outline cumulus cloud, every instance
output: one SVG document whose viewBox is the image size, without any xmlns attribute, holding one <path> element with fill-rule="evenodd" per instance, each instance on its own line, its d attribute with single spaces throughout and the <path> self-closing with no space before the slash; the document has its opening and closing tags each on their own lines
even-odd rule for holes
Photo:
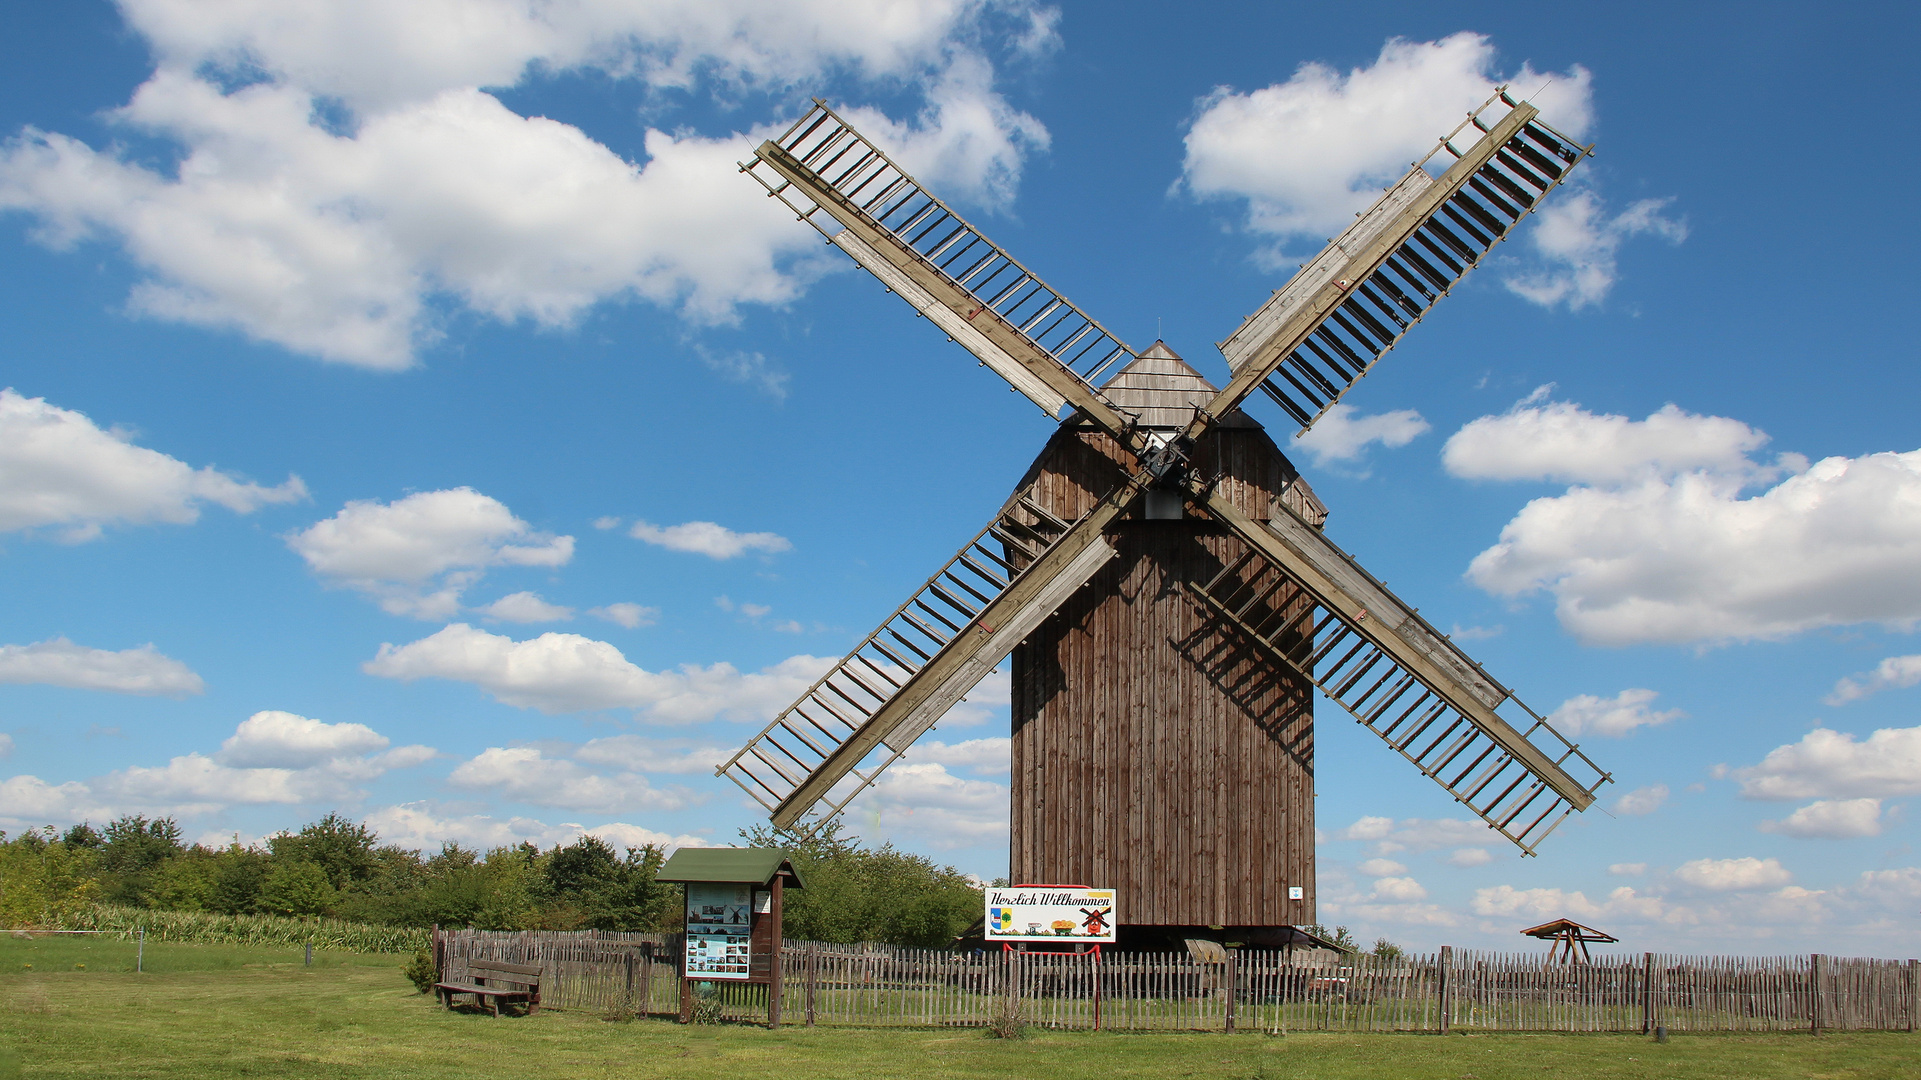
<svg viewBox="0 0 1921 1080">
<path fill-rule="evenodd" d="M 128 432 L 102 429 L 84 414 L 21 395 L 10 388 L 0 390 L 0 533 L 50 528 L 62 542 L 82 542 L 96 538 L 108 524 L 194 523 L 203 504 L 213 503 L 245 515 L 264 505 L 300 501 L 308 496 L 302 480 L 293 476 L 278 486 L 263 487 L 208 466 L 197 469 L 163 453 L 135 445 Z"/>
<path fill-rule="evenodd" d="M 1548 719 L 1557 729 L 1568 735 L 1593 734 L 1611 737 L 1622 737 L 1640 727 L 1664 724 L 1686 715 L 1681 709 L 1654 711 L 1649 705 L 1660 695 L 1651 689 L 1635 688 L 1622 691 L 1610 699 L 1591 695 L 1579 695 L 1564 702 L 1551 713 Z"/>
<path fill-rule="evenodd" d="M 834 660 L 800 654 L 755 673 L 743 673 L 725 662 L 703 667 L 688 664 L 669 672 L 651 673 L 629 662 L 615 645 L 578 635 L 551 632 L 520 642 L 457 622 L 426 638 L 399 647 L 387 642 L 362 669 L 370 674 L 407 681 L 436 678 L 472 683 L 506 704 L 552 714 L 615 708 L 631 709 L 652 721 L 691 724 L 717 718 L 757 719 L 771 717 L 805 690 Z"/>
<path fill-rule="evenodd" d="M 1911 687 L 1921 682 L 1921 654 L 1884 658 L 1872 671 L 1849 676 L 1839 680 L 1825 700 L 1827 704 L 1837 706 L 1856 701 L 1887 689 Z"/>
<path fill-rule="evenodd" d="M 1486 823 L 1462 819 L 1404 819 L 1397 821 L 1389 817 L 1365 816 L 1333 834 L 1333 839 L 1372 842 L 1376 855 L 1387 856 L 1406 851 L 1419 852 L 1442 848 L 1483 844 L 1489 841 L 1490 831 Z"/>
<path fill-rule="evenodd" d="M 1378 878 L 1373 884 L 1369 896 L 1370 900 L 1387 903 L 1409 903 L 1426 899 L 1427 890 L 1411 877 L 1389 877 Z"/>
<path fill-rule="evenodd" d="M 733 748 L 708 744 L 690 744 L 682 740 L 669 740 L 628 734 L 591 739 L 572 754 L 575 760 L 592 764 L 610 765 L 634 772 L 657 773 L 710 774 L 733 752 Z"/>
<path fill-rule="evenodd" d="M 1188 132 L 1181 185 L 1197 198 L 1246 200 L 1248 228 L 1275 236 L 1332 236 L 1394 181 L 1504 81 L 1532 89 L 1547 80 L 1526 63 L 1510 79 L 1495 75 L 1496 48 L 1485 35 L 1463 32 L 1435 41 L 1388 40 L 1373 64 L 1343 73 L 1319 63 L 1303 63 L 1287 81 L 1244 93 L 1220 86 L 1204 99 Z M 1592 115 L 1590 74 L 1578 65 L 1556 80 L 1535 102 L 1555 126 L 1576 136 L 1587 130 Z"/>
<path fill-rule="evenodd" d="M 1697 921 L 1697 917 L 1686 909 L 1672 908 L 1662 898 L 1642 895 L 1630 886 L 1617 887 L 1601 903 L 1592 902 L 1583 892 L 1549 888 L 1520 889 L 1505 884 L 1477 890 L 1469 906 L 1474 913 L 1483 917 L 1543 920 L 1561 917 L 1580 919 L 1619 919 L 1687 923 Z"/>
<path fill-rule="evenodd" d="M 548 757 L 535 747 L 493 747 L 456 767 L 448 777 L 449 786 L 486 793 L 511 802 L 569 809 L 611 812 L 633 809 L 672 810 L 689 804 L 688 792 L 655 790 L 644 777 L 631 772 L 610 776 L 594 773 L 574 761 Z"/>
<path fill-rule="evenodd" d="M 1407 868 L 1404 864 L 1383 858 L 1365 860 L 1356 867 L 1364 875 L 1372 877 L 1385 877 L 1406 874 Z"/>
<path fill-rule="evenodd" d="M 1443 465 L 1451 475 L 1465 479 L 1510 481 L 1533 480 L 1612 485 L 1703 470 L 1726 476 L 1749 476 L 1760 469 L 1749 457 L 1770 441 L 1767 434 L 1732 418 L 1691 414 L 1670 403 L 1639 422 L 1618 414 L 1597 415 L 1572 402 L 1544 401 L 1554 386 L 1543 386 L 1503 414 L 1476 418 L 1448 439 L 1442 450 Z"/>
<path fill-rule="evenodd" d="M 1840 800 L 1818 800 L 1799 808 L 1783 819 L 1762 822 L 1758 827 L 1760 831 L 1802 838 L 1833 839 L 1863 837 L 1879 835 L 1883 828 L 1881 799 L 1859 798 Z"/>
<path fill-rule="evenodd" d="M 696 521 L 663 527 L 653 525 L 645 521 L 637 521 L 629 530 L 629 536 L 672 550 L 704 555 L 717 560 L 731 559 L 752 551 L 770 554 L 790 550 L 793 545 L 785 538 L 771 532 L 739 533 L 712 522 Z"/>
<path fill-rule="evenodd" d="M 370 500 L 349 502 L 334 516 L 287 536 L 285 541 L 317 573 L 374 597 L 387 612 L 424 619 L 445 618 L 459 611 L 461 594 L 489 568 L 504 566 L 559 567 L 572 559 L 574 538 L 537 532 L 499 501 L 466 487 L 417 493 L 388 504 Z"/>
<path fill-rule="evenodd" d="M 1607 871 L 1610 875 L 1619 876 L 1640 876 L 1646 873 L 1648 864 L 1644 862 L 1637 862 L 1633 863 L 1615 863 L 1608 866 Z"/>
<path fill-rule="evenodd" d="M 1794 876 L 1775 858 L 1761 859 L 1742 857 L 1727 859 L 1698 859 L 1683 864 L 1674 870 L 1674 878 L 1686 884 L 1708 891 L 1730 891 L 1775 888 L 1789 884 Z"/>
<path fill-rule="evenodd" d="M 1493 861 L 1494 856 L 1485 848 L 1473 847 L 1455 849 L 1445 860 L 1450 865 L 1463 868 L 1471 868 L 1486 865 Z"/>
<path fill-rule="evenodd" d="M 1451 468 L 1459 475 L 1563 477 L 1583 482 L 1563 494 L 1533 499 L 1503 528 L 1498 542 L 1473 558 L 1466 576 L 1489 593 L 1512 598 L 1549 591 L 1561 625 L 1584 643 L 1705 643 L 1785 637 L 1819 627 L 1866 623 L 1906 629 L 1921 621 L 1921 451 L 1829 458 L 1813 463 L 1785 454 L 1776 469 L 1732 459 L 1742 446 L 1757 445 L 1764 436 L 1737 422 L 1664 411 L 1643 422 L 1588 415 L 1575 406 L 1555 405 L 1476 420 L 1450 441 Z M 1781 468 L 1792 472 L 1770 488 L 1746 495 L 1749 483 L 1778 476 Z"/>
<path fill-rule="evenodd" d="M 950 744 L 936 740 L 919 742 L 912 747 L 904 760 L 911 762 L 933 763 L 952 768 L 967 768 L 982 774 L 1005 773 L 1010 770 L 1011 739 L 1006 737 L 987 737 Z"/>
<path fill-rule="evenodd" d="M 182 698 L 204 692 L 203 680 L 183 663 L 159 653 L 152 644 L 115 652 L 78 645 L 63 637 L 25 645 L 0 645 L 0 684 L 39 684 L 138 695 Z"/>
<path fill-rule="evenodd" d="M 545 848 L 570 845 L 584 835 L 594 835 L 618 848 L 635 848 L 651 844 L 668 849 L 707 846 L 710 842 L 697 835 L 666 833 L 619 821 L 586 828 L 576 823 L 549 824 L 541 820 L 520 816 L 498 817 L 483 814 L 443 815 L 430 803 L 418 802 L 378 808 L 367 815 L 364 822 L 378 834 L 382 843 L 431 852 L 448 842 L 483 851 L 529 843 Z"/>
<path fill-rule="evenodd" d="M 877 783 L 848 806 L 847 818 L 859 825 L 861 834 L 904 837 L 935 848 L 948 849 L 1004 841 L 1008 827 L 1009 787 L 993 781 L 956 777 L 939 763 L 902 761 L 883 773 Z"/>
<path fill-rule="evenodd" d="M 1363 415 L 1344 402 L 1331 406 L 1308 432 L 1296 439 L 1296 443 L 1313 454 L 1317 465 L 1324 467 L 1334 463 L 1354 461 L 1362 456 L 1369 445 L 1377 443 L 1387 448 L 1398 448 L 1430 430 L 1430 426 L 1415 410 L 1397 410 L 1379 414 Z"/>
<path fill-rule="evenodd" d="M 498 621 L 520 623 L 535 623 L 571 620 L 574 613 L 572 608 L 548 602 L 532 591 L 523 591 L 504 596 L 490 604 L 475 610 L 487 617 Z"/>
<path fill-rule="evenodd" d="M 1648 234 L 1678 245 L 1689 234 L 1685 220 L 1665 214 L 1673 198 L 1642 199 L 1631 204 L 1620 213 L 1611 215 L 1591 187 L 1567 191 L 1544 204 L 1530 233 L 1530 244 L 1539 264 L 1505 278 L 1504 285 L 1514 293 L 1545 307 L 1561 305 L 1572 311 L 1598 304 L 1608 293 L 1618 277 L 1617 257 L 1620 246 L 1632 236 Z"/>
<path fill-rule="evenodd" d="M 587 614 L 629 629 L 652 625 L 658 620 L 659 609 L 629 602 L 618 602 L 587 610 Z"/>
<path fill-rule="evenodd" d="M 1643 816 L 1653 813 L 1665 803 L 1671 793 L 1666 785 L 1657 784 L 1638 788 L 1621 795 L 1615 802 L 1615 811 L 1630 816 Z"/>
<path fill-rule="evenodd" d="M 483 87 L 510 87 L 570 70 L 635 81 L 647 89 L 781 90 L 843 73 L 866 85 L 917 89 L 927 106 L 902 128 L 902 160 L 926 163 L 953 194 L 996 204 L 1019 175 L 1024 155 L 1045 145 L 1045 130 L 995 93 L 986 43 L 1038 48 L 1043 10 L 1020 0 L 867 0 L 859 5 L 809 0 L 774 9 L 740 0 L 681 0 L 644 4 L 532 4 L 519 0 L 394 5 L 297 0 L 273 4 L 130 0 L 121 11 L 154 52 L 157 70 L 109 120 L 122 130 L 172 148 L 179 164 L 158 169 L 129 152 L 29 128 L 0 152 L 0 206 L 32 214 L 40 240 L 62 250 L 92 238 L 119 245 L 144 274 L 129 306 L 153 317 L 224 329 L 325 359 L 385 370 L 408 366 L 451 306 L 499 320 L 565 328 L 597 302 L 632 297 L 676 309 L 696 325 L 730 320 L 738 305 L 788 302 L 826 265 L 788 213 L 733 172 L 742 147 L 777 131 L 775 126 L 718 135 L 647 130 L 642 161 L 630 162 L 568 123 L 516 114 Z"/>
<path fill-rule="evenodd" d="M 110 819 L 128 812 L 173 814 L 181 817 L 215 812 L 234 805 L 334 805 L 364 797 L 361 785 L 394 770 L 419 766 L 437 755 L 432 748 L 420 745 L 390 747 L 390 741 L 362 724 L 326 722 L 278 711 L 262 711 L 240 723 L 215 756 L 194 752 L 173 757 L 162 766 L 131 766 L 90 780 L 50 784 L 32 776 L 18 776 L 0 784 L 0 820 L 46 822 Z"/>
<path fill-rule="evenodd" d="M 1921 793 L 1921 727 L 1878 729 L 1862 742 L 1850 734 L 1817 727 L 1795 743 L 1781 746 L 1768 753 L 1758 765 L 1737 769 L 1717 768 L 1717 774 L 1740 781 L 1743 796 L 1758 799 L 1868 799 Z"/>
</svg>

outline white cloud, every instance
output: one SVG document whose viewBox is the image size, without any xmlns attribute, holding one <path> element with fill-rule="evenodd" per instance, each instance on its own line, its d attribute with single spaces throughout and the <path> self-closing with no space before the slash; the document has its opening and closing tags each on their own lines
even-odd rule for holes
<svg viewBox="0 0 1921 1080">
<path fill-rule="evenodd" d="M 1670 403 L 1640 422 L 1618 414 L 1597 415 L 1572 402 L 1541 401 L 1553 386 L 1544 386 L 1505 413 L 1472 420 L 1447 440 L 1441 456 L 1448 473 L 1464 479 L 1519 481 L 1534 480 L 1611 485 L 1702 470 L 1729 476 L 1749 476 L 1761 470 L 1748 456 L 1769 442 L 1767 434 L 1732 418 L 1691 414 Z"/>
<path fill-rule="evenodd" d="M 1619 876 L 1640 876 L 1646 873 L 1648 864 L 1644 862 L 1637 862 L 1633 863 L 1615 863 L 1608 866 L 1607 871 L 1610 875 Z"/>
<path fill-rule="evenodd" d="M 1427 890 L 1411 877 L 1382 877 L 1375 881 L 1369 895 L 1370 899 L 1378 902 L 1395 903 L 1409 903 L 1426 899 Z"/>
<path fill-rule="evenodd" d="M 1475 915 L 1493 918 L 1523 918 L 1531 921 L 1565 917 L 1585 920 L 1618 919 L 1637 922 L 1692 923 L 1699 917 L 1684 908 L 1671 908 L 1662 898 L 1640 895 L 1633 887 L 1622 886 L 1612 890 L 1605 901 L 1596 903 L 1588 899 L 1583 892 L 1549 888 L 1518 889 L 1506 884 L 1477 890 L 1470 906 Z"/>
<path fill-rule="evenodd" d="M 1820 627 L 1868 622 L 1905 629 L 1921 621 L 1921 451 L 1826 458 L 1750 498 L 1741 492 L 1750 477 L 1700 470 L 1614 488 L 1574 487 L 1562 495 L 1531 500 L 1503 529 L 1498 543 L 1474 557 L 1466 576 L 1495 595 L 1518 597 L 1545 590 L 1554 594 L 1559 623 L 1583 642 L 1601 644 L 1714 642 L 1781 638 Z"/>
<path fill-rule="evenodd" d="M 875 87 L 918 89 L 927 105 L 896 144 L 909 164 L 925 163 L 953 195 L 1003 202 L 1027 152 L 1046 146 L 1045 129 L 1001 100 L 980 49 L 991 42 L 1044 40 L 1041 9 L 1013 0 L 812 0 L 773 8 L 740 0 L 543 4 L 512 0 L 418 3 L 129 0 L 122 11 L 156 53 L 157 70 L 110 119 L 123 129 L 177 150 L 178 166 L 155 170 L 116 146 L 99 151 L 67 136 L 28 129 L 0 154 L 0 206 L 33 214 L 41 241 L 65 249 L 91 237 L 118 243 L 145 273 L 131 307 L 155 317 L 226 329 L 326 359 L 388 370 L 407 366 L 451 304 L 500 320 L 568 327 L 592 304 L 631 296 L 678 309 L 696 324 L 728 321 L 737 305 L 790 301 L 823 264 L 805 229 L 733 170 L 741 151 L 777 127 L 717 136 L 647 130 L 644 162 L 629 162 L 566 122 L 518 115 L 480 87 L 508 87 L 572 70 L 637 81 L 647 89 L 783 90 L 843 73 Z"/>
<path fill-rule="evenodd" d="M 382 644 L 376 657 L 362 666 L 366 673 L 406 681 L 422 678 L 439 678 L 472 683 L 506 704 L 552 714 L 625 707 L 659 722 L 694 723 L 721 717 L 748 719 L 770 718 L 807 688 L 834 660 L 800 654 L 755 673 L 744 674 L 725 662 L 704 667 L 685 665 L 674 671 L 653 673 L 630 663 L 614 645 L 578 635 L 551 632 L 520 642 L 457 622 L 426 638 L 401 646 Z"/>
<path fill-rule="evenodd" d="M 0 733 L 0 759 L 4 759 L 10 756 L 13 751 L 15 744 L 10 734 Z"/>
<path fill-rule="evenodd" d="M 621 519 L 614 516 L 601 516 L 593 520 L 592 525 L 595 529 L 604 531 L 616 528 L 620 525 Z"/>
<path fill-rule="evenodd" d="M 1373 64 L 1343 74 L 1319 63 L 1304 63 L 1289 80 L 1242 94 L 1222 86 L 1204 99 L 1186 137 L 1182 184 L 1196 197 L 1247 200 L 1249 229 L 1278 236 L 1331 236 L 1376 198 L 1383 186 L 1401 178 L 1408 166 L 1504 82 L 1531 89 L 1546 80 L 1528 64 L 1510 78 L 1495 76 L 1495 47 L 1484 35 L 1462 32 L 1434 42 L 1388 41 Z M 1553 125 L 1576 136 L 1586 130 L 1592 113 L 1589 72 L 1578 66 L 1561 75 L 1536 101 Z"/>
<path fill-rule="evenodd" d="M 769 554 L 790 550 L 793 545 L 785 538 L 770 532 L 738 533 L 712 522 L 696 521 L 665 527 L 655 526 L 645 521 L 638 521 L 628 530 L 631 537 L 672 550 L 704 555 L 717 560 L 731 559 L 751 551 L 758 551 Z"/>
<path fill-rule="evenodd" d="M 930 762 L 913 763 L 902 761 L 882 774 L 878 782 L 850 805 L 847 816 L 862 836 L 904 836 L 936 848 L 952 848 L 1004 841 L 1008 827 L 1009 787 L 992 781 L 954 777 L 943 765 Z"/>
<path fill-rule="evenodd" d="M 625 734 L 594 739 L 584 744 L 572 755 L 576 760 L 593 764 L 611 765 L 635 772 L 663 773 L 710 774 L 733 752 L 733 748 L 714 745 L 691 745 L 679 740 L 668 740 Z"/>
<path fill-rule="evenodd" d="M 1680 709 L 1657 711 L 1649 708 L 1659 692 L 1642 688 L 1622 690 L 1612 698 L 1604 698 L 1593 695 L 1578 695 L 1565 701 L 1547 717 L 1553 726 L 1567 735 L 1593 734 L 1611 737 L 1623 737 L 1639 727 L 1660 725 L 1687 715 Z"/>
<path fill-rule="evenodd" d="M 1857 742 L 1852 734 L 1816 727 L 1798 742 L 1775 748 L 1756 766 L 1716 772 L 1740 781 L 1743 796 L 1760 799 L 1865 798 L 1921 794 L 1921 727 L 1876 729 L 1865 741 Z"/>
<path fill-rule="evenodd" d="M 657 620 L 660 613 L 659 609 L 629 602 L 618 602 L 587 610 L 587 614 L 621 626 L 630 629 L 653 625 Z"/>
<path fill-rule="evenodd" d="M 1740 891 L 1781 887 L 1791 882 L 1794 876 L 1773 857 L 1763 860 L 1750 857 L 1726 859 L 1699 859 L 1682 864 L 1673 872 L 1676 879 L 1700 889 L 1712 891 Z"/>
<path fill-rule="evenodd" d="M 1309 431 L 1295 440 L 1296 444 L 1313 454 L 1317 465 L 1325 467 L 1333 463 L 1353 461 L 1361 456 L 1370 444 L 1378 443 L 1387 448 L 1398 448 L 1430 430 L 1430 426 L 1415 410 L 1397 410 L 1378 414 L 1362 415 L 1345 402 L 1332 405 Z"/>
<path fill-rule="evenodd" d="M 1668 799 L 1670 792 L 1668 787 L 1662 783 L 1638 788 L 1623 794 L 1616 800 L 1615 808 L 1619 813 L 1631 816 L 1645 816 L 1658 810 Z"/>
<path fill-rule="evenodd" d="M 1460 819 L 1403 819 L 1397 822 L 1392 817 L 1364 816 L 1351 825 L 1336 832 L 1333 839 L 1373 842 L 1376 855 L 1387 856 L 1406 851 L 1420 852 L 1447 847 L 1478 845 L 1488 842 L 1491 829 L 1483 822 Z"/>
<path fill-rule="evenodd" d="M 1372 877 L 1387 877 L 1406 874 L 1407 868 L 1404 864 L 1383 858 L 1365 860 L 1356 867 L 1364 875 Z"/>
<path fill-rule="evenodd" d="M 447 618 L 460 610 L 459 596 L 489 568 L 501 566 L 559 567 L 572 559 L 574 538 L 537 532 L 499 501 L 466 487 L 414 494 L 387 504 L 371 500 L 349 502 L 334 516 L 285 537 L 288 544 L 315 572 L 375 597 L 387 612 L 424 619 Z"/>
<path fill-rule="evenodd" d="M 129 812 L 187 817 L 216 812 L 233 805 L 339 805 L 365 796 L 359 785 L 392 771 L 417 766 L 437 756 L 433 748 L 417 745 L 388 748 L 389 740 L 361 724 L 331 724 L 278 711 L 263 711 L 242 722 L 215 757 L 196 752 L 173 757 L 162 766 L 131 766 L 90 780 L 50 784 L 32 776 L 17 776 L 0 784 L 0 820 L 44 822 L 107 820 Z"/>
<path fill-rule="evenodd" d="M 1007 773 L 1010 767 L 1011 739 L 1006 737 L 986 737 L 949 744 L 938 740 L 919 742 L 913 746 L 904 760 L 908 762 L 923 762 L 958 768 L 968 768 L 980 773 Z"/>
<path fill-rule="evenodd" d="M 1614 285 L 1618 274 L 1617 255 L 1622 242 L 1635 235 L 1650 234 L 1679 245 L 1689 233 L 1685 221 L 1662 213 L 1673 201 L 1670 197 L 1635 201 L 1619 214 L 1610 216 L 1595 192 L 1585 188 L 1563 192 L 1540 209 L 1530 237 L 1531 247 L 1542 265 L 1509 276 L 1504 283 L 1512 292 L 1548 308 L 1562 303 L 1571 311 L 1598 304 Z"/>
<path fill-rule="evenodd" d="M 683 791 L 663 791 L 652 787 L 643 776 L 631 772 L 609 777 L 597 774 L 572 761 L 546 757 L 535 747 L 495 748 L 488 749 L 456 767 L 447 778 L 450 786 L 493 795 L 505 800 L 534 805 L 607 812 L 631 809 L 672 810 L 688 806 L 688 794 Z"/>
<path fill-rule="evenodd" d="M 1784 819 L 1759 823 L 1760 831 L 1802 838 L 1836 839 L 1875 836 L 1881 833 L 1883 824 L 1881 800 L 1873 797 L 1841 800 L 1818 800 L 1796 810 Z"/>
<path fill-rule="evenodd" d="M 25 645 L 0 645 L 0 684 L 41 684 L 128 694 L 182 698 L 204 692 L 203 680 L 183 663 L 159 653 L 152 644 L 119 651 L 102 650 L 78 645 L 63 637 Z"/>
<path fill-rule="evenodd" d="M 1885 658 L 1871 671 L 1842 678 L 1824 700 L 1828 705 L 1838 706 L 1862 699 L 1886 689 L 1911 687 L 1921 682 L 1921 654 Z"/>
<path fill-rule="evenodd" d="M 574 612 L 572 608 L 548 602 L 532 591 L 523 591 L 504 596 L 489 605 L 475 610 L 491 619 L 516 623 L 536 623 L 572 620 Z"/>
<path fill-rule="evenodd" d="M 528 842 L 544 848 L 569 845 L 588 833 L 623 848 L 654 844 L 669 848 L 707 846 L 710 842 L 696 835 L 664 833 L 633 824 L 614 822 L 588 828 L 572 823 L 554 824 L 519 816 L 499 818 L 488 815 L 440 816 L 429 803 L 420 802 L 377 808 L 366 817 L 364 822 L 378 834 L 382 843 L 431 851 L 450 841 L 480 851 Z"/>
<path fill-rule="evenodd" d="M 304 484 L 294 475 L 276 487 L 262 487 L 207 466 L 197 469 L 165 454 L 134 445 L 130 433 L 101 429 L 84 414 L 21 395 L 9 388 L 0 390 L 0 533 L 50 528 L 66 543 L 95 539 L 108 524 L 189 523 L 197 520 L 202 503 L 215 503 L 245 515 L 264 505 L 299 501 L 308 497 Z"/>
<path fill-rule="evenodd" d="M 329 723 L 281 711 L 260 711 L 243 721 L 222 745 L 220 760 L 228 765 L 244 768 L 271 768 L 294 769 L 308 768 L 339 757 L 365 755 L 387 748 L 391 741 L 363 724 L 349 722 Z"/>
<path fill-rule="evenodd" d="M 760 352 L 740 350 L 718 351 L 696 343 L 694 350 L 706 366 L 730 381 L 752 386 L 777 401 L 784 401 L 787 395 L 790 376 Z"/>
<path fill-rule="evenodd" d="M 1474 847 L 1458 848 L 1444 860 L 1450 865 L 1465 868 L 1479 867 L 1491 863 L 1494 857 L 1486 848 Z"/>
</svg>

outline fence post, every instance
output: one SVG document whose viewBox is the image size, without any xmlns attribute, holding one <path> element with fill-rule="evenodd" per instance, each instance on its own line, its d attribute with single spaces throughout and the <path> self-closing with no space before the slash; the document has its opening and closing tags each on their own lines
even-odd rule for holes
<svg viewBox="0 0 1921 1080">
<path fill-rule="evenodd" d="M 1444 945 L 1440 948 L 1438 960 L 1438 1021 L 1437 1025 L 1438 1033 L 1444 1035 L 1449 1032 L 1451 1021 L 1451 979 L 1452 947 Z"/>
<path fill-rule="evenodd" d="M 1236 1016 L 1238 950 L 1226 947 L 1224 961 L 1222 967 L 1222 976 L 1224 999 L 1224 1033 L 1232 1034 L 1235 1030 Z"/>
<path fill-rule="evenodd" d="M 432 949 L 437 981 L 446 981 L 447 976 L 445 962 L 445 948 L 441 932 L 436 922 L 432 927 Z"/>
<path fill-rule="evenodd" d="M 1654 971 L 1654 954 L 1646 951 L 1644 958 L 1642 981 L 1642 1013 L 1641 1034 L 1646 1035 L 1653 1031 L 1655 1024 L 1654 1010 L 1655 1006 L 1655 996 L 1653 983 Z"/>
<path fill-rule="evenodd" d="M 1809 981 L 1810 998 L 1809 1007 L 1811 1034 L 1819 1035 L 1822 1025 L 1822 986 L 1825 966 L 1823 954 L 1811 954 Z"/>
<path fill-rule="evenodd" d="M 1019 983 L 1020 975 L 1019 962 L 1020 952 L 1011 949 L 1003 951 L 1003 1014 L 1010 1022 L 1017 1021 L 1020 1015 L 1020 1003 L 1021 995 Z"/>
<path fill-rule="evenodd" d="M 819 958 L 818 952 L 819 948 L 818 942 L 810 942 L 808 946 L 807 977 L 805 987 L 805 999 L 806 1027 L 814 1027 L 816 1020 L 816 995 L 818 980 Z"/>
<path fill-rule="evenodd" d="M 637 1012 L 634 1006 L 634 994 L 636 961 L 634 953 L 630 948 L 624 951 L 624 995 L 623 1004 L 625 1009 L 630 1012 Z"/>
</svg>

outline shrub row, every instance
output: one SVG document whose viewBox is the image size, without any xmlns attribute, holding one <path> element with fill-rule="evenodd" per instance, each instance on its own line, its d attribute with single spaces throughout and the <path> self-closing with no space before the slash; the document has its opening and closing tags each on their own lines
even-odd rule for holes
<svg viewBox="0 0 1921 1080">
<path fill-rule="evenodd" d="M 408 953 L 431 945 L 431 931 L 426 929 L 375 925 L 320 918 L 300 918 L 266 915 L 231 915 L 207 912 L 177 912 L 103 905 L 97 905 L 68 916 L 57 929 L 124 931 L 145 928 L 148 941 L 298 948 L 310 942 L 318 949 L 380 953 Z"/>
</svg>

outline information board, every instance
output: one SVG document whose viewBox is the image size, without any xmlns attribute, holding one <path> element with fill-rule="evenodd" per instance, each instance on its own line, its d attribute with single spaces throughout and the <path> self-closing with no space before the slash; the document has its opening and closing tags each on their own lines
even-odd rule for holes
<svg viewBox="0 0 1921 1080">
<path fill-rule="evenodd" d="M 690 883 L 685 886 L 687 898 L 685 952 L 687 977 L 707 979 L 747 979 L 749 974 L 752 887 L 748 885 Z"/>
<path fill-rule="evenodd" d="M 987 941 L 1050 941 L 1078 944 L 1115 942 L 1115 890 L 1063 886 L 1018 886 L 1009 888 L 991 887 L 985 891 Z"/>
</svg>

